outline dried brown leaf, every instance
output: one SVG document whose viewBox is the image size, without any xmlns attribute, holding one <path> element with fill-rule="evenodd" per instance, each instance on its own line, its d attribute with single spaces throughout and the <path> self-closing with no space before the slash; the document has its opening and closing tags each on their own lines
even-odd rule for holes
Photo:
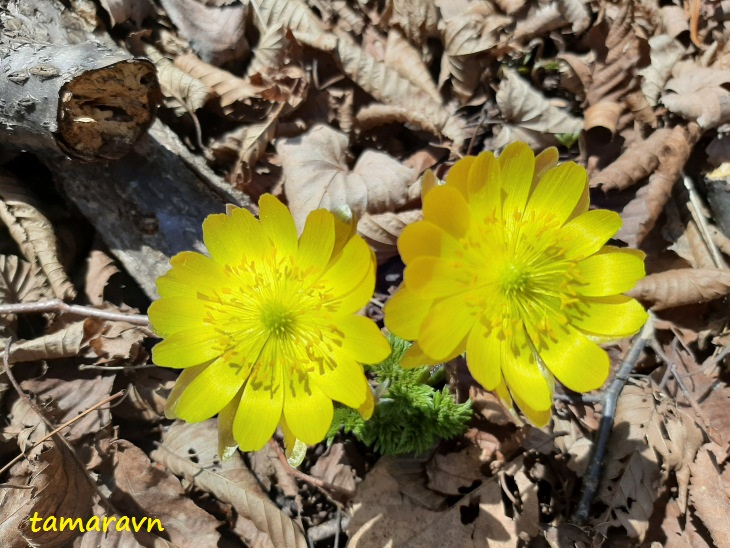
<svg viewBox="0 0 730 548">
<path fill-rule="evenodd" d="M 81 351 L 90 334 L 92 324 L 90 320 L 75 322 L 56 332 L 29 340 L 21 340 L 13 344 L 11 348 L 10 357 L 12 363 L 64 358 L 77 356 Z M 5 343 L 0 343 L 3 348 Z"/>
<path fill-rule="evenodd" d="M 440 102 L 434 100 L 385 63 L 379 62 L 361 48 L 348 36 L 342 36 L 337 39 L 336 48 L 337 59 L 341 64 L 343 72 L 365 91 L 381 102 L 397 105 L 416 113 L 411 121 L 415 126 L 423 116 L 430 119 L 429 126 L 435 126 L 440 133 L 460 145 L 464 138 L 463 122 Z"/>
<path fill-rule="evenodd" d="M 408 196 L 408 188 L 415 177 L 412 171 L 384 153 L 367 150 L 360 156 L 351 172 L 347 166 L 346 157 L 348 142 L 347 136 L 327 126 L 318 125 L 300 137 L 283 140 L 277 144 L 277 151 L 281 157 L 285 178 L 285 189 L 296 224 L 301 229 L 309 212 L 319 208 L 334 210 L 348 205 L 355 214 L 375 213 L 396 209 L 404 204 Z"/>
<path fill-rule="evenodd" d="M 564 418 L 557 414 L 553 418 L 552 430 L 555 437 L 554 442 L 556 447 L 562 453 L 570 457 L 566 464 L 569 469 L 575 472 L 577 476 L 582 477 L 588 464 L 590 451 L 593 444 L 592 438 L 580 425 L 577 421 Z"/>
<path fill-rule="evenodd" d="M 155 12 L 154 3 L 150 0 L 100 0 L 101 7 L 107 12 L 112 26 L 123 23 L 132 19 L 139 28 L 146 17 L 153 16 Z"/>
<path fill-rule="evenodd" d="M 695 463 L 691 465 L 692 476 L 691 480 L 690 499 L 696 513 L 709 532 L 716 546 L 730 546 L 730 530 L 728 526 L 728 516 L 730 516 L 730 499 L 728 495 L 730 491 L 730 486 L 725 484 L 706 446 L 698 455 Z"/>
<path fill-rule="evenodd" d="M 32 274 L 32 265 L 13 255 L 0 255 L 0 302 L 6 304 L 26 302 L 33 302 L 43 299 L 43 279 Z M 7 315 L 0 318 L 0 325 L 6 326 L 14 323 L 16 315 Z"/>
<path fill-rule="evenodd" d="M 319 457 L 310 471 L 311 475 L 339 488 L 349 491 L 354 491 L 357 483 L 357 475 L 354 469 L 349 462 L 348 453 L 343 442 L 335 442 Z"/>
<path fill-rule="evenodd" d="M 687 15 L 682 6 L 676 5 L 664 5 L 660 7 L 661 17 L 661 25 L 664 32 L 670 37 L 674 39 L 684 32 L 688 32 L 690 30 Z"/>
<path fill-rule="evenodd" d="M 660 96 L 675 64 L 681 59 L 685 52 L 685 46 L 679 41 L 669 35 L 664 34 L 652 37 L 649 41 L 651 63 L 637 73 L 642 76 L 641 89 L 651 105 L 656 106 Z"/>
<path fill-rule="evenodd" d="M 102 250 L 97 248 L 91 251 L 87 260 L 87 266 L 85 278 L 84 291 L 89 303 L 93 305 L 101 305 L 104 301 L 104 289 L 112 276 L 120 272 L 115 263 L 114 259 Z"/>
<path fill-rule="evenodd" d="M 45 277 L 55 297 L 63 299 L 71 299 L 77 294 L 64 270 L 59 258 L 55 232 L 51 223 L 41 212 L 27 189 L 13 176 L 7 173 L 0 173 L 0 221 L 5 223 L 24 256 L 33 266 L 35 270 Z"/>
<path fill-rule="evenodd" d="M 260 488 L 258 484 L 238 453 L 234 453 L 228 460 L 221 462 L 216 453 L 218 445 L 218 437 L 215 419 L 195 424 L 175 423 L 164 436 L 162 445 L 152 453 L 152 458 L 164 465 L 167 469 L 222 501 L 233 505 L 239 515 L 251 520 L 260 534 L 252 538 L 242 539 L 250 545 L 263 546 L 283 546 L 301 548 L 307 547 L 306 540 L 299 527 L 274 504 Z"/>
<path fill-rule="evenodd" d="M 435 101 L 440 102 L 442 98 L 421 55 L 403 36 L 397 29 L 391 29 L 388 34 L 384 57 L 384 62 L 395 70 L 412 84 L 418 87 Z"/>
<path fill-rule="evenodd" d="M 139 518 L 153 516 L 160 520 L 167 538 L 174 546 L 217 546 L 222 539 L 217 530 L 220 524 L 215 518 L 197 506 L 187 494 L 178 480 L 170 472 L 153 465 L 143 451 L 128 441 L 122 439 L 110 444 L 102 444 L 106 451 L 112 452 L 114 476 L 112 481 L 114 486 L 110 498 L 111 502 L 122 514 Z"/>
<path fill-rule="evenodd" d="M 95 493 L 85 472 L 63 443 L 55 445 L 45 444 L 35 449 L 29 457 L 31 475 L 28 479 L 15 478 L 16 484 L 32 487 L 32 489 L 0 489 L 0 543 L 3 547 L 20 546 L 66 546 L 81 533 L 73 528 L 46 530 L 36 523 L 37 531 L 33 531 L 28 518 L 36 514 L 46 517 L 53 516 L 85 520 L 89 515 Z"/>
<path fill-rule="evenodd" d="M 385 27 L 394 27 L 399 28 L 407 39 L 412 43 L 418 45 L 423 45 L 425 38 L 437 35 L 438 11 L 435 2 L 428 0 L 387 0 L 385 8 L 381 17 L 381 24 Z"/>
<path fill-rule="evenodd" d="M 156 65 L 158 72 L 158 77 L 163 95 L 173 101 L 170 105 L 178 116 L 188 113 L 193 113 L 204 106 L 212 94 L 211 88 L 200 80 L 182 70 L 169 59 L 160 54 L 152 45 L 144 45 L 145 55 Z"/>
<path fill-rule="evenodd" d="M 689 268 L 671 270 L 652 274 L 639 281 L 635 287 L 626 294 L 652 305 L 651 310 L 658 310 L 711 301 L 726 296 L 730 291 L 730 271 L 719 269 L 693 269 Z"/>
<path fill-rule="evenodd" d="M 372 103 L 360 109 L 356 116 L 357 126 L 360 130 L 365 131 L 373 128 L 392 123 L 403 124 L 413 124 L 422 130 L 437 136 L 441 133 L 440 129 L 435 125 L 428 115 L 413 111 L 406 107 L 395 105 L 385 105 L 378 103 Z"/>
<path fill-rule="evenodd" d="M 655 499 L 659 496 L 658 489 L 661 473 L 657 455 L 645 441 L 650 428 L 660 428 L 661 417 L 657 411 L 652 385 L 645 383 L 629 383 L 623 389 L 616 408 L 615 421 L 605 460 L 606 468 L 595 499 L 607 505 L 607 510 L 599 519 L 597 529 L 605 533 L 610 526 L 624 526 L 629 537 L 642 539 L 649 526 L 649 519 L 653 512 Z"/>
<path fill-rule="evenodd" d="M 497 91 L 496 100 L 505 121 L 535 131 L 555 134 L 562 133 L 576 133 L 582 131 L 584 121 L 571 115 L 566 111 L 555 106 L 518 75 L 516 71 L 506 68 L 503 72 L 504 76 Z"/>
<path fill-rule="evenodd" d="M 518 20 L 514 30 L 510 37 L 510 40 L 519 44 L 526 44 L 531 38 L 566 26 L 568 23 L 560 12 L 557 2 L 552 2 L 544 4 L 536 2 L 531 2 L 529 11 L 527 16 Z"/>
<path fill-rule="evenodd" d="M 387 212 L 379 214 L 365 214 L 358 220 L 358 232 L 375 252 L 379 265 L 398 254 L 397 243 L 398 238 L 406 226 L 422 218 L 422 212 L 418 210 L 409 210 L 400 212 Z"/>
<path fill-rule="evenodd" d="M 250 79 L 253 75 L 258 74 L 265 75 L 269 73 L 280 69 L 285 63 L 292 47 L 292 43 L 284 27 L 280 26 L 273 26 L 267 28 L 260 38 L 246 72 L 246 76 Z"/>
<path fill-rule="evenodd" d="M 217 65 L 244 59 L 249 54 L 249 47 L 245 35 L 247 6 L 238 3 L 225 6 L 208 6 L 197 0 L 161 0 L 162 5 L 181 34 L 187 39 L 198 56 L 206 62 Z"/>
<path fill-rule="evenodd" d="M 681 116 L 687 120 L 696 121 L 699 126 L 704 129 L 713 128 L 730 121 L 730 92 L 726 88 L 730 82 L 730 70 L 699 67 L 689 70 L 667 82 L 665 92 L 662 96 L 661 101 L 670 111 Z"/>
<path fill-rule="evenodd" d="M 263 32 L 272 27 L 283 27 L 291 29 L 296 35 L 300 33 L 314 35 L 321 35 L 324 31 L 323 24 L 304 3 L 299 0 L 251 0 L 251 4 L 254 11 L 259 29 Z"/>
<path fill-rule="evenodd" d="M 643 54 L 645 49 L 634 28 L 634 3 L 625 3 L 620 7 L 620 11 L 614 16 L 608 16 L 588 32 L 588 40 L 596 54 L 590 82 L 586 89 L 586 101 L 588 107 L 604 101 L 620 103 L 622 96 L 638 88 L 637 69 L 646 65 L 648 61 Z"/>
<path fill-rule="evenodd" d="M 137 422 L 141 421 L 151 423 L 157 423 L 165 418 L 164 410 L 169 393 L 172 389 L 177 379 L 178 375 L 176 371 L 170 369 L 156 368 L 146 368 L 135 372 L 133 382 L 121 384 L 120 388 L 126 388 L 127 392 L 123 400 L 113 407 L 113 416 Z M 121 376 L 118 380 L 125 381 Z"/>
<path fill-rule="evenodd" d="M 635 142 L 623 152 L 621 156 L 591 178 L 590 185 L 595 188 L 600 188 L 605 191 L 614 190 L 624 190 L 638 183 L 653 173 L 662 162 L 675 153 L 675 149 L 670 145 L 675 134 L 673 130 L 665 128 L 661 128 L 652 133 L 647 139 Z"/>
<path fill-rule="evenodd" d="M 352 508 L 352 515 L 347 530 L 350 540 L 348 545 L 354 548 L 365 548 L 387 546 L 415 547 L 420 546 L 436 546 L 447 548 L 484 547 L 515 547 L 521 524 L 506 515 L 502 501 L 502 490 L 495 477 L 483 479 L 483 483 L 451 507 L 443 511 L 431 511 L 402 495 L 397 479 L 398 469 L 391 470 L 392 464 L 402 460 L 382 457 L 359 486 Z M 463 512 L 475 512 L 477 517 L 466 528 L 462 521 Z M 535 488 L 534 498 L 535 510 L 537 505 Z M 538 527 L 536 520 L 530 529 Z"/>
<path fill-rule="evenodd" d="M 228 137 L 239 141 L 238 150 L 238 158 L 230 173 L 229 180 L 234 184 L 240 187 L 248 185 L 251 181 L 253 168 L 256 163 L 264 154 L 268 146 L 274 139 L 278 125 L 279 115 L 285 103 L 281 103 L 279 108 L 268 117 L 265 121 L 244 126 L 235 132 L 235 134 Z"/>
<path fill-rule="evenodd" d="M 650 176 L 648 183 L 637 191 L 635 198 L 626 205 L 621 214 L 623 225 L 616 237 L 634 247 L 639 245 L 654 226 L 665 205 L 671 194 L 672 189 L 689 157 L 693 145 L 699 139 L 700 133 L 696 125 L 691 125 L 687 128 L 676 126 L 663 144 L 662 153 L 662 161 L 653 175 Z"/>
<path fill-rule="evenodd" d="M 249 80 L 240 78 L 227 71 L 206 63 L 193 54 L 186 54 L 176 58 L 174 62 L 175 66 L 202 83 L 217 95 L 217 101 L 224 115 L 237 119 L 244 115 L 239 111 L 241 106 L 254 102 L 264 102 L 268 108 L 268 101 L 261 100 L 261 94 L 267 88 L 255 85 Z"/>
</svg>

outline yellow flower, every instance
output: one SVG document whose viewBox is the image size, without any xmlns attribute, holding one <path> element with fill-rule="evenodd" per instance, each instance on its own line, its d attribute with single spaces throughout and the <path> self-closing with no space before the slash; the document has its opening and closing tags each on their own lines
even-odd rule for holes
<svg viewBox="0 0 730 548">
<path fill-rule="evenodd" d="M 230 208 L 227 214 L 210 215 L 203 224 L 204 243 L 211 257 L 193 252 L 182 252 L 171 259 L 172 269 L 156 282 L 161 298 L 150 306 L 149 315 L 154 331 L 165 339 L 153 348 L 153 359 L 157 365 L 184 369 L 167 402 L 166 415 L 197 423 L 219 413 L 220 451 L 228 453 L 237 443 L 243 451 L 258 451 L 281 425 L 289 446 L 296 439 L 311 445 L 323 439 L 333 419 L 332 399 L 359 410 L 367 418 L 373 410 L 372 395 L 361 364 L 381 362 L 391 352 L 388 342 L 371 320 L 355 314 L 371 299 L 375 281 L 375 258 L 366 243 L 353 233 L 354 227 L 335 218 L 334 214 L 322 209 L 310 213 L 300 238 L 289 210 L 271 194 L 260 198 L 260 221 L 245 209 Z"/>
<path fill-rule="evenodd" d="M 497 160 L 490 151 L 458 161 L 448 173 L 444 186 L 424 187 L 423 220 L 407 226 L 397 244 L 405 265 L 404 285 L 385 306 L 385 325 L 396 335 L 415 342 L 404 359 L 404 367 L 446 361 L 466 351 L 467 364 L 473 377 L 486 389 L 495 391 L 508 403 L 511 397 L 532 423 L 542 426 L 549 421 L 555 378 L 571 390 L 583 393 L 600 387 L 608 377 L 609 357 L 596 343 L 630 336 L 640 329 L 648 315 L 637 301 L 622 295 L 645 275 L 642 252 L 604 245 L 622 226 L 618 213 L 604 210 L 590 210 L 586 170 L 570 161 L 557 167 L 558 153 L 552 148 L 535 157 L 526 144 L 516 143 L 507 147 Z"/>
</svg>

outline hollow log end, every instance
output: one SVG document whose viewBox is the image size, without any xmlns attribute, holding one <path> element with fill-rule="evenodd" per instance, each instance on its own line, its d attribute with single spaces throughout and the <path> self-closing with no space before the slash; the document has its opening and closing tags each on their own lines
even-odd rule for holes
<svg viewBox="0 0 730 548">
<path fill-rule="evenodd" d="M 140 58 L 121 61 L 98 69 L 87 70 L 61 86 L 58 113 L 58 128 L 55 138 L 60 148 L 72 158 L 88 161 L 119 159 L 128 153 L 138 139 L 152 124 L 161 95 L 155 67 L 151 62 Z"/>
</svg>

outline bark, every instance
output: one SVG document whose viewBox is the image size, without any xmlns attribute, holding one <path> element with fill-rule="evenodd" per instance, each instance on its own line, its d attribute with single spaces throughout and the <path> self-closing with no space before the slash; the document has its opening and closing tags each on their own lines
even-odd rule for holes
<svg viewBox="0 0 730 548">
<path fill-rule="evenodd" d="M 89 161 L 122 158 L 152 123 L 159 94 L 155 67 L 148 60 L 134 59 L 124 50 L 91 40 L 82 32 L 67 31 L 69 19 L 55 0 L 12 0 L 0 9 L 2 24 L 0 32 L 0 57 L 3 61 L 0 73 L 0 145 L 40 152 L 62 152 L 73 158 Z"/>
</svg>

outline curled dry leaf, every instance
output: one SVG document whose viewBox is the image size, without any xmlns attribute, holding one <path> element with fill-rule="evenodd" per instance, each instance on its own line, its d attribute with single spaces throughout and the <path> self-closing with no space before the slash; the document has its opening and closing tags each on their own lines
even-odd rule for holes
<svg viewBox="0 0 730 548">
<path fill-rule="evenodd" d="M 639 281 L 635 287 L 627 294 L 651 305 L 651 310 L 658 310 L 711 301 L 725 296 L 730 293 L 730 271 L 719 269 L 688 269 L 678 269 L 652 274 Z"/>
<path fill-rule="evenodd" d="M 308 213 L 319 208 L 335 210 L 344 206 L 350 207 L 355 214 L 376 213 L 399 208 L 407 201 L 409 187 L 415 177 L 412 171 L 384 153 L 367 150 L 360 156 L 351 172 L 347 166 L 346 157 L 348 142 L 347 136 L 327 126 L 318 125 L 300 137 L 283 140 L 277 144 L 277 151 L 281 158 L 285 179 L 284 186 L 292 213 L 299 229 L 303 227 Z"/>
<path fill-rule="evenodd" d="M 377 214 L 365 214 L 358 220 L 358 232 L 375 252 L 379 265 L 398 254 L 397 245 L 397 240 L 406 225 L 422 219 L 422 210 L 408 210 L 400 212 L 388 212 Z"/>
<path fill-rule="evenodd" d="M 34 302 L 42 299 L 43 295 L 42 285 L 44 279 L 32 273 L 32 265 L 13 255 L 0 255 L 0 302 L 7 304 L 26 302 Z M 15 315 L 0 316 L 0 326 L 12 325 L 15 320 Z"/>
<path fill-rule="evenodd" d="M 638 88 L 638 80 L 635 75 L 638 67 L 642 67 L 649 61 L 642 56 L 641 42 L 634 28 L 633 18 L 634 4 L 625 3 L 615 17 L 608 17 L 589 31 L 588 39 L 596 54 L 590 82 L 586 90 L 586 102 L 588 106 L 596 105 L 601 102 L 612 102 L 622 104 L 622 96 Z M 621 129 L 608 127 L 609 130 Z"/>
<path fill-rule="evenodd" d="M 690 498 L 696 514 L 707 528 L 716 546 L 730 546 L 730 529 L 728 529 L 728 516 L 730 516 L 730 485 L 725 484 L 711 455 L 706 445 L 699 453 L 695 462 L 690 466 L 692 471 Z"/>
<path fill-rule="evenodd" d="M 554 105 L 533 88 L 512 69 L 504 68 L 504 76 L 497 91 L 496 100 L 505 121 L 514 126 L 540 134 L 572 134 L 580 132 L 583 127 L 583 121 L 573 116 Z M 510 142 L 500 134 L 494 144 L 501 148 Z M 551 144 L 555 144 L 554 139 Z"/>
<path fill-rule="evenodd" d="M 268 102 L 261 100 L 261 94 L 265 87 L 255 85 L 249 80 L 242 79 L 229 72 L 206 63 L 193 54 L 186 54 L 176 58 L 174 64 L 185 73 L 202 83 L 216 94 L 218 103 L 224 115 L 237 119 L 244 115 L 240 110 L 240 106 L 255 102 L 262 102 L 268 106 Z"/>
<path fill-rule="evenodd" d="M 144 45 L 144 53 L 157 67 L 161 90 L 164 96 L 172 101 L 170 106 L 178 117 L 186 113 L 193 113 L 204 106 L 212 94 L 211 89 L 203 82 L 187 73 L 176 66 L 168 59 L 161 54 L 152 45 Z"/>
<path fill-rule="evenodd" d="M 624 190 L 638 183 L 656 171 L 660 164 L 676 151 L 667 143 L 674 135 L 673 129 L 661 128 L 652 133 L 648 138 L 642 141 L 635 142 L 623 152 L 621 156 L 598 173 L 592 177 L 590 183 L 591 187 L 600 188 L 605 191 L 614 190 Z"/>
<path fill-rule="evenodd" d="M 441 133 L 440 129 L 435 125 L 428 115 L 413 111 L 406 107 L 395 105 L 385 105 L 377 103 L 373 103 L 360 109 L 356 115 L 357 127 L 364 131 L 383 125 L 392 123 L 405 124 L 413 124 L 419 129 L 437 136 Z"/>
<path fill-rule="evenodd" d="M 10 358 L 13 363 L 74 357 L 79 354 L 90 334 L 90 328 L 92 324 L 90 320 L 82 320 L 71 324 L 59 331 L 29 340 L 22 340 L 11 345 Z M 4 347 L 4 343 L 0 343 L 0 346 Z"/>
<path fill-rule="evenodd" d="M 307 5 L 299 0 L 251 0 L 251 5 L 256 16 L 257 25 L 263 34 L 268 29 L 274 27 L 283 27 L 291 29 L 296 37 L 300 33 L 314 35 L 321 35 L 324 31 L 322 22 L 317 18 Z"/>
<path fill-rule="evenodd" d="M 251 521 L 255 527 L 250 537 L 242 539 L 249 545 L 261 546 L 305 548 L 307 544 L 305 537 L 297 525 L 276 506 L 261 489 L 253 475 L 245 465 L 239 453 L 235 453 L 227 460 L 222 463 L 216 453 L 218 442 L 216 421 L 212 419 L 198 424 L 174 423 L 164 435 L 162 445 L 152 452 L 152 457 L 176 475 L 183 477 L 198 488 L 233 506 L 239 515 Z"/>
<path fill-rule="evenodd" d="M 723 70 L 712 68 L 694 67 L 679 76 L 672 79 L 666 84 L 666 90 L 661 99 L 663 104 L 671 111 L 688 120 L 696 121 L 699 126 L 705 129 L 717 127 L 730 121 L 730 92 L 726 88 L 730 82 L 730 70 Z"/>
<path fill-rule="evenodd" d="M 663 34 L 649 38 L 651 63 L 637 73 L 642 76 L 641 89 L 651 105 L 656 106 L 662 91 L 671 74 L 672 69 L 685 53 L 685 46 L 679 41 L 669 35 Z"/>
<path fill-rule="evenodd" d="M 667 153 L 662 155 L 662 161 L 655 172 L 650 176 L 648 183 L 637 191 L 635 198 L 628 203 L 621 213 L 623 225 L 616 237 L 633 247 L 637 247 L 654 226 L 666 203 L 670 196 L 675 183 L 679 180 L 681 172 L 688 159 L 693 146 L 699 138 L 700 134 L 696 125 L 691 125 L 686 129 L 681 126 L 676 126 L 664 142 L 663 149 Z"/>
<path fill-rule="evenodd" d="M 7 226 L 12 237 L 17 243 L 26 259 L 33 265 L 34 270 L 46 279 L 55 297 L 62 299 L 72 299 L 76 292 L 60 262 L 54 229 L 50 222 L 37 207 L 33 197 L 15 177 L 7 173 L 0 173 L 0 220 Z"/>
<path fill-rule="evenodd" d="M 251 182 L 253 166 L 263 156 L 267 147 L 274 139 L 278 125 L 279 115 L 285 103 L 281 103 L 278 109 L 262 122 L 244 126 L 228 137 L 239 141 L 238 150 L 238 158 L 231 171 L 229 177 L 230 182 L 239 187 L 244 187 Z"/>
<path fill-rule="evenodd" d="M 96 248 L 91 251 L 87 261 L 84 289 L 85 294 L 91 305 L 101 305 L 104 301 L 104 289 L 112 276 L 120 272 L 115 263 L 115 260 L 106 253 L 100 249 Z"/>
<path fill-rule="evenodd" d="M 258 74 L 265 75 L 281 68 L 284 64 L 292 46 L 292 43 L 284 27 L 280 26 L 273 26 L 267 28 L 260 38 L 246 72 L 246 76 L 250 79 L 253 75 Z"/>
</svg>

